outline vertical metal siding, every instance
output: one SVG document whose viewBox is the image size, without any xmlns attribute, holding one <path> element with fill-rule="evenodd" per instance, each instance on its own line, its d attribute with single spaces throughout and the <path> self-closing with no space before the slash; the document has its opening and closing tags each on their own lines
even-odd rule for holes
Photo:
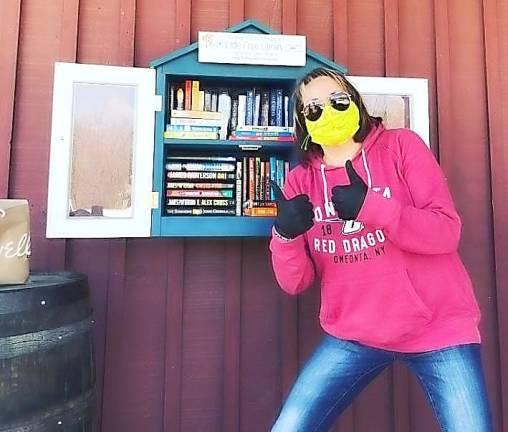
<svg viewBox="0 0 508 432">
<path fill-rule="evenodd" d="M 297 298 L 281 293 L 272 277 L 267 240 L 237 239 L 219 240 L 189 239 L 48 240 L 44 239 L 52 92 L 53 61 L 71 61 L 145 67 L 150 60 L 196 40 L 198 30 L 218 30 L 251 17 L 287 34 L 306 34 L 309 47 L 347 66 L 353 75 L 419 76 L 429 78 L 432 146 L 446 173 L 464 225 L 461 252 L 472 277 L 483 314 L 482 328 L 488 387 L 498 431 L 508 412 L 508 399 L 501 396 L 508 391 L 508 321 L 503 313 L 508 307 L 508 231 L 505 224 L 508 217 L 508 160 L 506 153 L 508 110 L 508 5 L 501 0 L 254 0 L 23 0 L 14 0 L 0 4 L 0 39 L 2 43 L 0 74 L 1 92 L 6 102 L 0 106 L 0 195 L 30 199 L 32 207 L 33 269 L 78 269 L 89 275 L 95 315 L 99 421 L 104 432 L 155 431 L 198 431 L 255 432 L 267 429 L 298 372 L 322 334 L 317 322 L 319 295 L 317 286 Z M 417 380 L 398 364 L 384 372 L 360 395 L 333 428 L 335 432 L 395 431 L 430 432 L 439 430 Z"/>
</svg>

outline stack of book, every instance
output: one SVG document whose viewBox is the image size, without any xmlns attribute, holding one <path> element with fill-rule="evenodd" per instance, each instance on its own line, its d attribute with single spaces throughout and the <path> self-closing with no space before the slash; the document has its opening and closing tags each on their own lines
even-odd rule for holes
<svg viewBox="0 0 508 432">
<path fill-rule="evenodd" d="M 200 89 L 200 80 L 185 80 L 184 82 L 170 85 L 168 98 L 169 102 L 169 116 L 164 138 L 191 139 L 218 139 L 220 130 L 224 122 L 223 117 L 219 111 L 219 95 L 217 91 L 213 91 L 209 89 Z"/>
<path fill-rule="evenodd" d="M 231 156 L 218 157 L 214 156 L 167 156 L 166 161 L 166 214 L 173 216 L 243 216 L 276 216 L 277 212 L 273 191 L 270 186 L 270 180 L 274 181 L 282 188 L 289 169 L 289 162 L 274 157 L 264 158 L 257 156 L 236 158 Z"/>
<path fill-rule="evenodd" d="M 241 215 L 241 205 L 236 199 L 237 189 L 241 184 L 241 172 L 236 171 L 242 167 L 234 157 L 184 156 L 171 156 L 166 158 L 166 214 L 186 216 L 192 215 L 221 216 L 228 216 Z"/>
<path fill-rule="evenodd" d="M 230 134 L 230 139 L 233 140 L 262 141 L 266 140 L 275 141 L 281 141 L 290 142 L 294 140 L 293 132 L 295 128 L 287 126 L 246 126 L 240 126 Z"/>
</svg>

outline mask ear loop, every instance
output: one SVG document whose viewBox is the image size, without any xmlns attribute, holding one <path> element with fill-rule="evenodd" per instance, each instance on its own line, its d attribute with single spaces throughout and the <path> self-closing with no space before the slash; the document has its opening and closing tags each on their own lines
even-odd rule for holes
<svg viewBox="0 0 508 432">
<path fill-rule="evenodd" d="M 305 152 L 306 151 L 308 150 L 308 146 L 310 139 L 310 135 L 308 134 L 303 141 L 301 145 L 301 150 L 302 148 Z"/>
</svg>

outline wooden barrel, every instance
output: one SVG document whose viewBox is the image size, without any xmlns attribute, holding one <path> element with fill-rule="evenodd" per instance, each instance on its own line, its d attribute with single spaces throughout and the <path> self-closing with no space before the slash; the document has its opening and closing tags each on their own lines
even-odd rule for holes
<svg viewBox="0 0 508 432">
<path fill-rule="evenodd" d="M 0 285 L 0 432 L 23 432 L 94 431 L 95 377 L 92 328 L 93 324 L 86 275 L 71 272 L 33 273 L 25 285 Z"/>
</svg>

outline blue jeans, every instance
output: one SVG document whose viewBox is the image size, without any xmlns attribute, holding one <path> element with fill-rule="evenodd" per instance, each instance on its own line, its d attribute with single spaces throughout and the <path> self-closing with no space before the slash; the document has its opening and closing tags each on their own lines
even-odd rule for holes
<svg viewBox="0 0 508 432">
<path fill-rule="evenodd" d="M 359 392 L 388 366 L 397 359 L 402 362 L 416 375 L 424 390 L 442 430 L 450 432 L 492 432 L 491 414 L 485 386 L 480 354 L 480 344 L 467 344 L 421 353 L 402 353 L 383 350 L 366 346 L 354 341 L 343 340 L 326 334 L 301 371 L 291 389 L 270 432 L 326 432 Z"/>
</svg>

